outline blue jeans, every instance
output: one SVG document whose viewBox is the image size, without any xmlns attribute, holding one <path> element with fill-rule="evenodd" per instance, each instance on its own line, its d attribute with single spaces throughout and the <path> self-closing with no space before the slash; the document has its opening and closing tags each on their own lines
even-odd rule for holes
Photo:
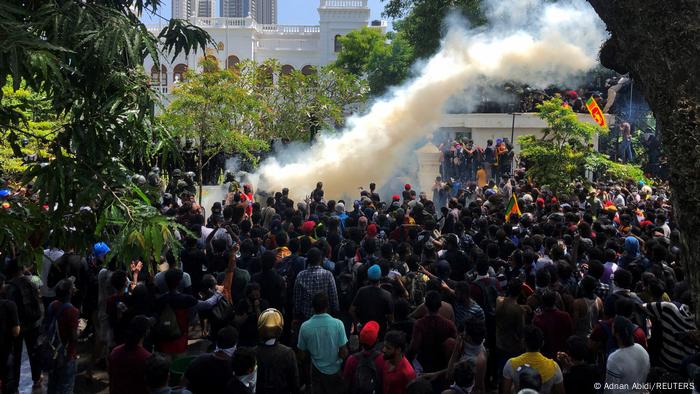
<svg viewBox="0 0 700 394">
<path fill-rule="evenodd" d="M 632 148 L 631 140 L 629 140 L 623 139 L 620 145 L 621 155 L 622 161 L 625 163 L 630 162 L 634 160 Z"/>
<path fill-rule="evenodd" d="M 57 368 L 49 373 L 47 394 L 70 394 L 74 392 L 74 386 L 76 371 L 76 360 L 72 359 L 65 364 L 64 366 Z"/>
</svg>

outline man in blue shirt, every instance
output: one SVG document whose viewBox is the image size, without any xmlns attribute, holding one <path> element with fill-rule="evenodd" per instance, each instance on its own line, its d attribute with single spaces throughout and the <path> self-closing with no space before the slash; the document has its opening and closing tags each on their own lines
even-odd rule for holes
<svg viewBox="0 0 700 394">
<path fill-rule="evenodd" d="M 328 393 L 343 393 L 345 389 L 341 371 L 343 360 L 348 356 L 347 339 L 343 323 L 339 320 L 332 317 L 327 313 L 329 306 L 329 298 L 325 292 L 320 292 L 313 296 L 312 304 L 315 315 L 301 325 L 298 342 L 298 348 L 310 356 L 311 362 L 311 385 L 313 394 Z"/>
</svg>

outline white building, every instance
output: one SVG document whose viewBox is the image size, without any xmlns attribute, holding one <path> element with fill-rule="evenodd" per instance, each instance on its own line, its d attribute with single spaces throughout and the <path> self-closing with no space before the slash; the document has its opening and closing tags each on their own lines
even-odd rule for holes
<svg viewBox="0 0 700 394">
<path fill-rule="evenodd" d="M 339 49 L 338 40 L 341 36 L 370 24 L 370 10 L 367 4 L 368 0 L 319 0 L 319 25 L 311 26 L 266 24 L 257 22 L 252 15 L 245 17 L 189 17 L 191 23 L 205 29 L 217 43 L 217 48 L 209 48 L 207 53 L 217 59 L 221 67 L 231 67 L 241 61 L 250 59 L 259 62 L 272 58 L 278 60 L 283 66 L 283 70 L 300 70 L 305 73 L 312 73 L 315 67 L 323 66 L 335 61 Z M 187 56 L 181 54 L 174 60 L 168 57 L 160 58 L 161 67 L 159 71 L 150 57 L 144 64 L 146 70 L 151 72 L 154 88 L 164 93 L 168 93 L 176 81 L 182 80 L 185 71 L 189 68 L 196 67 L 203 54 L 201 52 Z M 254 0 L 248 5 L 257 7 L 267 2 L 269 6 L 274 7 L 268 14 L 276 16 L 276 1 L 264 0 L 254 4 Z M 173 12 L 175 16 L 176 5 L 181 9 L 197 0 L 173 0 Z M 386 21 L 374 21 L 371 26 L 385 31 L 387 26 Z M 235 0 L 227 0 L 226 5 L 238 9 L 239 3 Z M 149 26 L 156 34 L 164 26 Z M 246 4 L 240 3 L 240 8 Z"/>
</svg>

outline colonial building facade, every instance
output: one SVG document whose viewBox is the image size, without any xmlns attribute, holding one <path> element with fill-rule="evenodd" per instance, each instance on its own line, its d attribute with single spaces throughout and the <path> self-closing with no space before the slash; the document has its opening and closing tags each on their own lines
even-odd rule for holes
<svg viewBox="0 0 700 394">
<path fill-rule="evenodd" d="M 340 49 L 339 38 L 348 33 L 368 25 L 385 31 L 387 26 L 385 21 L 370 21 L 370 11 L 367 0 L 320 0 L 318 9 L 319 17 L 319 25 L 310 26 L 296 25 L 283 25 L 259 23 L 254 16 L 240 17 L 190 17 L 190 22 L 206 30 L 217 44 L 216 48 L 209 48 L 207 54 L 216 58 L 221 68 L 232 67 L 244 60 L 253 60 L 260 63 L 268 59 L 276 59 L 283 66 L 283 70 L 299 70 L 305 73 L 313 73 L 315 68 L 334 62 Z M 180 55 L 175 59 L 164 57 L 160 59 L 160 68 L 154 65 L 153 59 L 147 59 L 144 65 L 146 70 L 150 72 L 153 88 L 167 95 L 172 89 L 173 84 L 183 80 L 185 71 L 191 68 L 196 69 L 203 53 L 187 55 Z M 148 26 L 155 32 L 159 32 L 162 26 Z"/>
</svg>

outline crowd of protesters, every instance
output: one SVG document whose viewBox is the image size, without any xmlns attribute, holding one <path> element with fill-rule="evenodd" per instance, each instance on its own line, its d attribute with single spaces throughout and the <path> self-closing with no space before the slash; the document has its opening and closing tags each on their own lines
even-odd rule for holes
<svg viewBox="0 0 700 394">
<path fill-rule="evenodd" d="M 37 387 L 47 378 L 49 393 L 73 393 L 79 340 L 91 342 L 87 374 L 107 369 L 110 393 L 310 393 L 541 393 L 648 392 L 646 382 L 664 382 L 680 392 L 690 392 L 700 376 L 700 356 L 688 276 L 679 262 L 680 243 L 666 189 L 640 183 L 573 185 L 569 193 L 556 195 L 531 184 L 519 169 L 510 176 L 491 176 L 492 163 L 465 160 L 443 166 L 452 182 L 448 194 L 438 178 L 431 198 L 409 186 L 384 201 L 373 184 L 353 201 L 334 200 L 326 195 L 320 182 L 304 201 L 293 201 L 287 188 L 257 202 L 250 185 L 230 193 L 225 204 L 215 203 L 206 216 L 189 191 L 163 194 L 157 208 L 189 230 L 181 233 L 182 251 L 164 253 L 160 262 L 134 261 L 126 267 L 107 243 L 99 242 L 88 252 L 54 244 L 44 251 L 43 263 L 37 271 L 6 257 L 0 279 L 0 393 L 17 393 L 23 355 L 28 355 L 32 378 Z M 446 158 L 456 159 L 479 150 L 468 143 L 444 148 Z M 210 352 L 193 356 L 191 346 L 195 335 L 211 342 Z M 495 155 L 512 150 L 506 140 L 489 147 Z"/>
</svg>

